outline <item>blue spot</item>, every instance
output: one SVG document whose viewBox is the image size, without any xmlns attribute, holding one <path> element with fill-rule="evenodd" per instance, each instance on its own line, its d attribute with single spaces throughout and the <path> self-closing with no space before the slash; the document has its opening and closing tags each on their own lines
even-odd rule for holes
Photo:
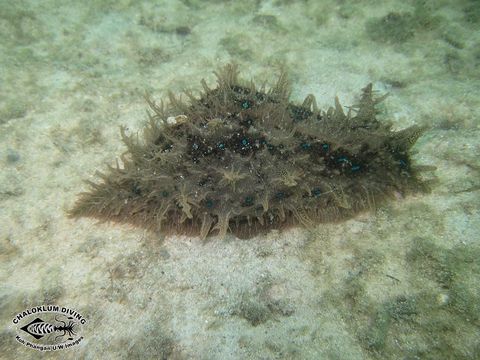
<svg viewBox="0 0 480 360">
<path fill-rule="evenodd" d="M 225 144 L 223 143 L 219 143 L 217 146 L 219 149 L 224 150 L 225 148 Z"/>
<path fill-rule="evenodd" d="M 311 144 L 309 143 L 302 143 L 301 145 L 302 149 L 307 150 L 311 148 Z"/>
<path fill-rule="evenodd" d="M 402 158 L 401 160 L 399 160 L 400 167 L 405 168 L 407 165 L 406 160 L 405 162 Z"/>
<path fill-rule="evenodd" d="M 249 144 L 248 139 L 244 138 L 241 142 L 243 146 L 245 146 Z"/>
<path fill-rule="evenodd" d="M 169 193 L 167 191 L 163 191 L 162 194 L 163 197 L 168 197 Z"/>
<path fill-rule="evenodd" d="M 244 205 L 247 206 L 251 206 L 253 203 L 253 197 L 249 196 L 247 196 L 246 198 L 245 196 Z"/>
<path fill-rule="evenodd" d="M 328 151 L 329 149 L 329 144 L 325 143 L 326 144 L 322 144 L 322 148 L 324 151 Z"/>
<path fill-rule="evenodd" d="M 196 143 L 193 143 L 192 146 L 193 150 L 197 150 L 199 147 L 200 146 Z"/>
<path fill-rule="evenodd" d="M 279 199 L 283 199 L 285 197 L 285 193 L 280 191 L 281 192 L 277 192 L 275 195 L 276 198 Z"/>
<path fill-rule="evenodd" d="M 346 156 L 340 156 L 335 160 L 340 163 L 345 162 L 349 161 L 348 160 Z"/>
<path fill-rule="evenodd" d="M 315 189 L 312 189 L 311 193 L 313 194 L 311 195 L 317 197 L 321 195 L 321 190 L 318 188 L 313 188 Z"/>
<path fill-rule="evenodd" d="M 206 201 L 206 207 L 208 208 L 212 208 L 214 204 L 213 200 L 209 199 Z"/>
<path fill-rule="evenodd" d="M 244 100 L 241 105 L 243 109 L 249 109 L 252 105 L 252 103 L 248 100 Z"/>
<path fill-rule="evenodd" d="M 351 169 L 354 173 L 355 172 L 361 169 L 360 165 L 352 165 Z"/>
</svg>

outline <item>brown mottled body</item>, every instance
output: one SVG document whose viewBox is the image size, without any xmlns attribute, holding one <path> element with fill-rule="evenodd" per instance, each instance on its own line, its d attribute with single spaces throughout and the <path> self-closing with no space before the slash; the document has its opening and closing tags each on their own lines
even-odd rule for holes
<svg viewBox="0 0 480 360">
<path fill-rule="evenodd" d="M 250 237 L 269 229 L 295 225 L 311 227 L 318 223 L 349 218 L 363 210 L 371 208 L 393 194 L 426 189 L 418 177 L 419 167 L 412 166 L 409 151 L 424 129 L 416 126 L 397 132 L 392 131 L 391 124 L 377 121 L 375 107 L 384 97 L 374 99 L 371 84 L 364 88 L 360 101 L 345 114 L 339 101 L 335 98 L 335 107 L 324 111 L 318 109 L 313 95 L 309 95 L 301 105 L 289 101 L 290 89 L 284 73 L 271 89 L 257 89 L 253 83 L 239 80 L 236 65 L 227 65 L 217 73 L 218 83 L 213 90 L 202 81 L 203 91 L 198 98 L 187 92 L 187 103 L 170 93 L 168 105 L 147 100 L 153 112 L 140 140 L 136 135 L 128 136 L 123 128 L 121 133 L 128 150 L 121 158 L 122 163 L 99 175 L 103 181 L 91 184 L 91 190 L 82 194 L 69 214 L 74 217 L 89 216 L 103 220 L 129 223 L 155 231 L 194 234 L 204 238 L 213 233 L 223 236 L 229 231 L 240 237 Z"/>
</svg>

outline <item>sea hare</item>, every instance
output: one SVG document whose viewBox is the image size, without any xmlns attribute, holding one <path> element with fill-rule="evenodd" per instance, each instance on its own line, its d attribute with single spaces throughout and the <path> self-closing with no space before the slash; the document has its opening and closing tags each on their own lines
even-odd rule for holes
<svg viewBox="0 0 480 360">
<path fill-rule="evenodd" d="M 358 102 L 345 114 L 337 97 L 334 106 L 325 111 L 318 110 L 314 95 L 308 95 L 301 105 L 290 101 L 290 88 L 286 75 L 282 73 L 275 85 L 257 87 L 254 83 L 240 80 L 236 65 L 227 65 L 217 72 L 217 85 L 212 89 L 202 80 L 203 90 L 197 97 L 187 90 L 186 101 L 170 93 L 167 102 L 156 103 L 147 97 L 150 108 L 149 119 L 141 135 L 127 133 L 126 128 L 121 128 L 121 136 L 128 150 L 105 173 L 97 173 L 100 179 L 97 183 L 89 182 L 90 190 L 81 194 L 69 214 L 73 217 L 87 216 L 102 220 L 133 224 L 156 232 L 198 235 L 202 239 L 212 234 L 223 236 L 230 232 L 241 238 L 248 238 L 269 230 L 295 225 L 311 228 L 319 223 L 350 218 L 360 212 L 373 208 L 387 198 L 427 188 L 419 176 L 423 168 L 412 164 L 409 151 L 425 128 L 414 126 L 394 132 L 391 124 L 376 119 L 376 105 L 386 97 L 374 97 L 371 83 L 364 88 Z"/>
</svg>

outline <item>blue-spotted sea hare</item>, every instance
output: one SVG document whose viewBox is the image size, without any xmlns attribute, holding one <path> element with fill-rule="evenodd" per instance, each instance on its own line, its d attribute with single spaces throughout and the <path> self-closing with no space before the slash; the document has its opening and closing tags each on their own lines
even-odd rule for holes
<svg viewBox="0 0 480 360">
<path fill-rule="evenodd" d="M 128 150 L 117 165 L 98 175 L 101 180 L 97 183 L 89 182 L 90 190 L 81 194 L 69 214 L 73 217 L 87 216 L 102 220 L 134 224 L 156 232 L 199 235 L 202 239 L 212 234 L 223 236 L 230 232 L 242 238 L 247 238 L 269 230 L 299 225 L 311 228 L 319 223 L 342 220 L 374 207 L 393 195 L 426 190 L 426 183 L 418 176 L 423 168 L 412 164 L 409 150 L 425 129 L 416 125 L 400 131 L 392 131 L 392 124 L 376 120 L 376 106 L 384 97 L 374 97 L 371 84 L 365 87 L 358 102 L 345 113 L 337 98 L 334 106 L 325 111 L 318 109 L 313 95 L 308 95 L 301 105 L 290 101 L 290 86 L 283 72 L 274 86 L 257 88 L 254 83 L 240 80 L 236 65 L 228 65 L 216 72 L 217 85 L 212 89 L 202 80 L 203 91 L 197 97 L 186 91 L 187 101 L 170 94 L 168 101 L 158 104 L 147 98 L 151 113 L 141 136 L 128 135 L 123 127 L 120 134 Z"/>
</svg>

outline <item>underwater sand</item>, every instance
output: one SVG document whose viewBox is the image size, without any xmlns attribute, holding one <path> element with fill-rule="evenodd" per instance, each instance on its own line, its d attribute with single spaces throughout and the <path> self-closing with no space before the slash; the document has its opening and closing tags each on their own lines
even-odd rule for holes
<svg viewBox="0 0 480 360">
<path fill-rule="evenodd" d="M 480 4 L 476 1 L 365 1 L 202 1 L 196 0 L 145 2 L 121 0 L 89 3 L 46 1 L 0 1 L 0 359 L 58 358 L 177 359 L 475 359 L 480 357 L 480 269 L 479 164 L 480 52 Z M 371 81 L 379 94 L 390 93 L 378 118 L 394 121 L 396 130 L 416 124 L 431 127 L 415 146 L 415 163 L 437 167 L 431 193 L 393 200 L 377 209 L 340 224 L 321 224 L 313 230 L 297 228 L 247 240 L 213 237 L 205 241 L 183 236 L 161 237 L 127 225 L 97 224 L 90 219 L 72 220 L 65 216 L 79 192 L 88 189 L 83 180 L 112 163 L 124 152 L 119 125 L 140 130 L 146 119 L 145 90 L 160 100 L 170 90 L 199 89 L 202 77 L 214 84 L 213 70 L 228 62 L 237 61 L 243 76 L 273 82 L 283 64 L 290 76 L 295 101 L 313 92 L 320 107 L 330 107 L 337 94 L 342 104 L 353 104 L 362 87 Z M 74 308 L 89 320 L 81 330 L 84 340 L 71 350 L 43 354 L 18 344 L 11 318 L 29 307 L 53 303 Z"/>
</svg>

